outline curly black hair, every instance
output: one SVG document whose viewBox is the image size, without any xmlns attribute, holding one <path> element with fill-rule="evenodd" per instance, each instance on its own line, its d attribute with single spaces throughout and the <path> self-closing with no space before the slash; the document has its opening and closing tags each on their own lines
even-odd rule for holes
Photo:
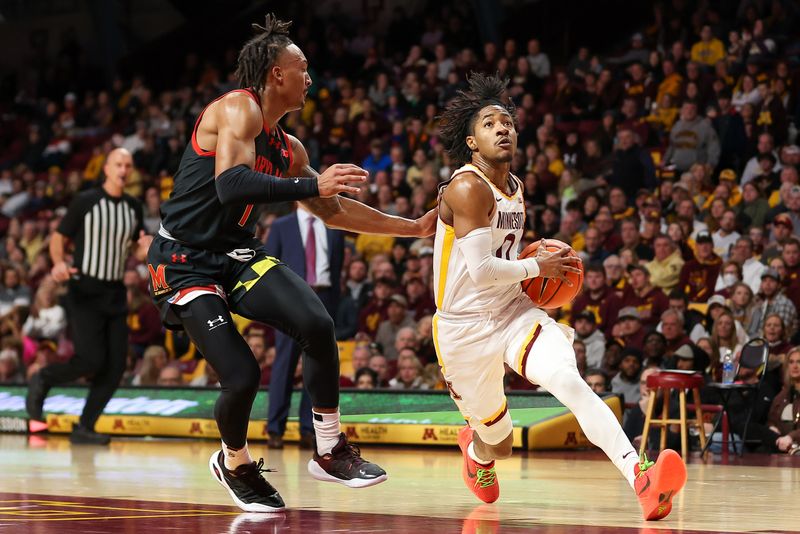
<svg viewBox="0 0 800 534">
<path fill-rule="evenodd" d="M 258 34 L 245 43 L 238 56 L 238 64 L 235 74 L 241 88 L 253 88 L 260 93 L 264 88 L 267 73 L 274 63 L 279 53 L 293 43 L 289 36 L 289 28 L 292 23 L 279 20 L 274 14 L 267 14 L 265 25 L 261 26 L 257 24 L 251 25 Z"/>
<path fill-rule="evenodd" d="M 440 134 L 443 145 L 448 154 L 455 163 L 460 166 L 470 162 L 472 157 L 472 152 L 465 142 L 467 136 L 473 135 L 475 122 L 481 109 L 490 105 L 496 105 L 505 109 L 513 118 L 515 127 L 517 126 L 516 113 L 516 108 L 511 99 L 504 96 L 508 83 L 508 78 L 501 78 L 497 75 L 486 75 L 473 72 L 467 77 L 468 91 L 460 91 L 448 104 L 441 116 Z"/>
</svg>

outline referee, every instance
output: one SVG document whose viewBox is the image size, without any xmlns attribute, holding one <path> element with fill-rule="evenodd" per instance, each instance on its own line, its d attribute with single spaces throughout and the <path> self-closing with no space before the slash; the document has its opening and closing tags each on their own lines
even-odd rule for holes
<svg viewBox="0 0 800 534">
<path fill-rule="evenodd" d="M 56 282 L 68 282 L 66 305 L 72 329 L 75 355 L 69 362 L 49 365 L 31 377 L 26 400 L 26 407 L 31 420 L 43 421 L 43 405 L 50 387 L 86 377 L 90 384 L 89 393 L 78 425 L 74 425 L 70 440 L 76 444 L 107 444 L 111 437 L 94 432 L 95 424 L 119 384 L 125 370 L 128 336 L 126 291 L 122 281 L 126 261 L 135 243 L 137 259 L 143 260 L 152 238 L 144 234 L 142 203 L 124 192 L 126 181 L 133 172 L 132 155 L 126 149 L 115 149 L 108 155 L 104 168 L 105 179 L 102 186 L 79 193 L 72 201 L 56 232 L 52 235 L 49 248 L 53 266 L 51 273 Z M 71 267 L 65 260 L 65 242 L 68 238 L 74 243 L 74 262 Z"/>
</svg>

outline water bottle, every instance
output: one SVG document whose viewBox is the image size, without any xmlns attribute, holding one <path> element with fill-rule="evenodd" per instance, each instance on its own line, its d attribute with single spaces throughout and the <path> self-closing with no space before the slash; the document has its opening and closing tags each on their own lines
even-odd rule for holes
<svg viewBox="0 0 800 534">
<path fill-rule="evenodd" d="M 722 368 L 722 384 L 732 384 L 734 380 L 735 376 L 735 368 L 733 356 L 731 349 L 725 349 L 721 358 Z"/>
</svg>

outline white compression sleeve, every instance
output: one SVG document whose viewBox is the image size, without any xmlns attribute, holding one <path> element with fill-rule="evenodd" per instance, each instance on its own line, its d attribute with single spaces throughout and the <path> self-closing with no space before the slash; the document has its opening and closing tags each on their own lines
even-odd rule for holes
<svg viewBox="0 0 800 534">
<path fill-rule="evenodd" d="M 495 285 L 508 285 L 539 276 L 540 271 L 536 258 L 527 258 L 520 260 L 508 260 L 496 257 L 492 254 L 491 227 L 482 227 L 474 230 L 461 238 L 457 239 L 457 243 L 465 258 L 470 277 L 478 287 L 487 287 Z"/>
</svg>

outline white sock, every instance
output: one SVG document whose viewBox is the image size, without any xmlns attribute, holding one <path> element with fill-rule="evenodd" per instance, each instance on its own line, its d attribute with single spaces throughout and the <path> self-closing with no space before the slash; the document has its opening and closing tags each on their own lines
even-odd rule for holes
<svg viewBox="0 0 800 534">
<path fill-rule="evenodd" d="M 331 452 L 338 442 L 341 431 L 340 428 L 340 414 L 338 409 L 333 413 L 318 413 L 312 409 L 313 424 L 315 432 L 317 450 L 319 455 L 323 455 Z"/>
<path fill-rule="evenodd" d="M 601 448 L 633 488 L 635 479 L 634 466 L 639 460 L 638 454 L 627 437 L 613 412 L 586 384 L 577 371 L 573 372 L 558 372 L 540 385 L 550 392 L 574 414 L 582 430 L 591 443 Z"/>
<path fill-rule="evenodd" d="M 240 449 L 235 449 L 228 446 L 222 441 L 222 449 L 224 456 L 224 463 L 227 470 L 234 470 L 239 466 L 248 464 L 253 462 L 246 444 Z"/>
<path fill-rule="evenodd" d="M 474 441 L 471 441 L 468 447 L 468 454 L 471 459 L 477 463 L 481 465 L 486 465 L 490 464 L 493 460 L 486 460 L 479 458 L 475 452 L 474 447 Z"/>
</svg>

